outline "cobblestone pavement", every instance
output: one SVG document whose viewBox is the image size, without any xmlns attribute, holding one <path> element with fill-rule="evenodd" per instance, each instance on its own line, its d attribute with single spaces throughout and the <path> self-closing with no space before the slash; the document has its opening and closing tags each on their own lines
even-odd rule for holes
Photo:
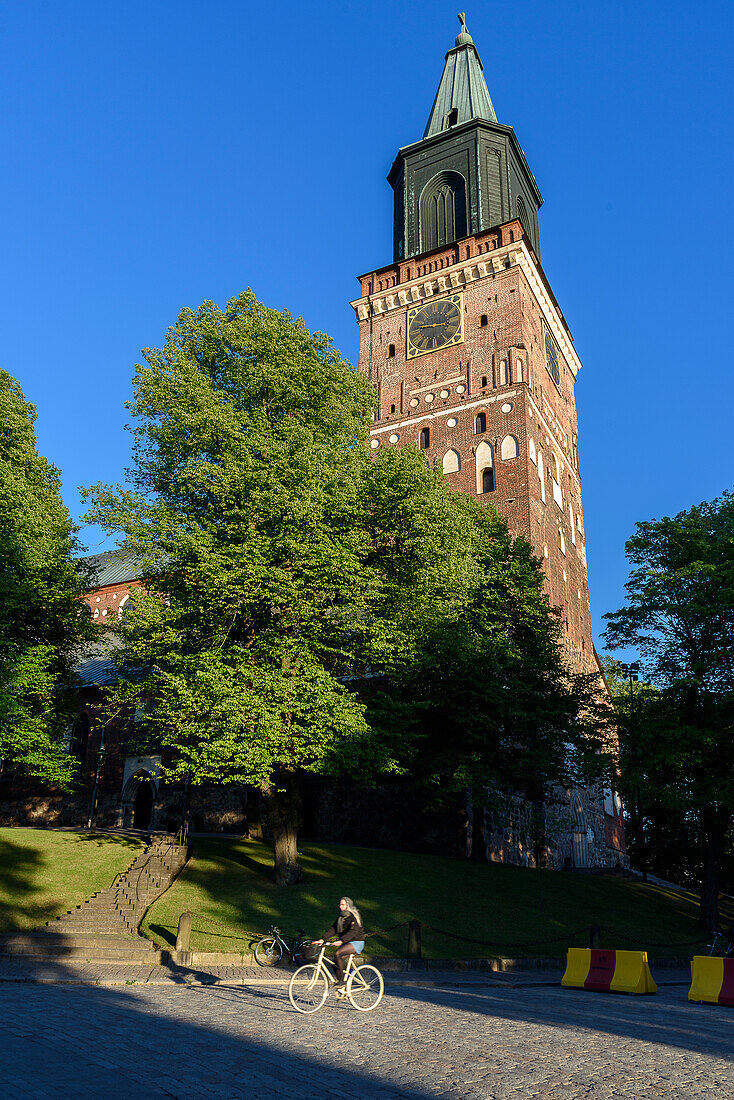
<svg viewBox="0 0 734 1100">
<path fill-rule="evenodd" d="M 160 1098 L 254 1098 L 352 1097 L 453 1098 L 571 1100 L 645 1100 L 734 1096 L 734 1012 L 724 1007 L 688 1005 L 685 986 L 667 986 L 654 997 L 618 997 L 545 987 L 423 988 L 399 986 L 395 978 L 376 1012 L 364 1015 L 331 998 L 318 1014 L 303 1017 L 292 1010 L 283 986 L 139 986 L 91 987 L 5 983 L 0 986 L 0 1059 L 4 1098 Z"/>
</svg>

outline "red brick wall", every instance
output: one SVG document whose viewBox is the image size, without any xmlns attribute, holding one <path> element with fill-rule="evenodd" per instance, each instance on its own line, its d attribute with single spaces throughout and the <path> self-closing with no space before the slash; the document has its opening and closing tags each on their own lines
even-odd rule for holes
<svg viewBox="0 0 734 1100">
<path fill-rule="evenodd" d="M 522 238 L 520 222 L 514 222 L 418 258 L 361 276 L 363 296 L 392 297 L 393 308 L 360 319 L 359 369 L 371 375 L 378 388 L 380 405 L 371 436 L 381 447 L 417 443 L 422 428 L 430 428 L 429 461 L 440 464 L 449 447 L 460 453 L 461 471 L 447 474 L 448 483 L 464 491 L 477 494 L 476 449 L 484 439 L 493 446 L 496 490 L 483 496 L 507 518 L 512 533 L 527 537 L 544 563 L 550 600 L 561 609 L 567 654 L 575 668 L 594 669 L 584 538 L 574 519 L 583 516 L 577 454 L 578 428 L 574 394 L 574 374 L 560 352 L 561 379 L 557 388 L 546 369 L 542 314 L 522 267 L 497 265 L 497 270 L 467 283 L 452 284 L 451 267 L 471 257 L 489 258 L 494 250 Z M 397 297 L 410 280 L 433 278 L 435 297 L 462 292 L 464 311 L 464 342 L 408 360 L 406 354 L 407 312 L 416 302 L 409 297 L 401 308 Z M 501 457 L 502 439 L 513 435 L 519 443 L 519 456 L 505 461 Z M 537 454 L 543 455 L 545 502 L 538 473 Z M 556 456 L 560 485 L 554 496 L 551 474 Z M 486 414 L 486 431 L 476 434 L 476 415 Z M 531 438 L 537 455 L 534 463 L 529 455 Z M 568 504 L 573 508 L 574 524 L 572 529 Z"/>
</svg>

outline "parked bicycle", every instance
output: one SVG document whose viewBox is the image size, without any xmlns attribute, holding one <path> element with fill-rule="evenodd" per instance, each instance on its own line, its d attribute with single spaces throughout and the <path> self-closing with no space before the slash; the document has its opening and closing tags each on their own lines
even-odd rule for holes
<svg viewBox="0 0 734 1100">
<path fill-rule="evenodd" d="M 262 966 L 273 966 L 278 964 L 285 954 L 292 963 L 302 960 L 305 956 L 304 951 L 305 944 L 311 944 L 305 935 L 305 930 L 299 928 L 294 939 L 289 943 L 277 926 L 271 926 L 268 935 L 261 938 L 256 945 L 254 951 L 255 961 Z"/>
<path fill-rule="evenodd" d="M 709 956 L 721 955 L 725 958 L 730 958 L 734 957 L 734 925 L 726 932 L 720 929 L 715 932 L 713 943 L 709 947 Z M 719 940 L 723 941 L 719 946 Z"/>
<path fill-rule="evenodd" d="M 334 968 L 333 960 L 324 957 L 327 945 L 323 945 L 316 961 L 302 966 L 295 971 L 289 983 L 289 998 L 293 1008 L 302 1013 L 313 1013 L 322 1007 L 327 998 L 330 985 L 336 984 L 336 978 L 325 964 Z M 345 971 L 345 987 L 341 990 L 336 990 L 337 996 L 346 996 L 354 1008 L 362 1012 L 370 1011 L 377 1007 L 383 996 L 384 984 L 381 972 L 371 964 L 356 965 L 357 955 L 351 954 L 348 959 Z"/>
</svg>

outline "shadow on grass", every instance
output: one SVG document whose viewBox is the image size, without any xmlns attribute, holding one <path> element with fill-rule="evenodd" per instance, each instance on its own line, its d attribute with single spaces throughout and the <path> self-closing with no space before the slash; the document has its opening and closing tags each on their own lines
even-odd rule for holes
<svg viewBox="0 0 734 1100">
<path fill-rule="evenodd" d="M 91 844 L 97 847 L 108 846 L 112 845 L 118 848 L 125 848 L 130 850 L 137 849 L 141 849 L 141 842 L 144 846 L 143 838 L 117 834 L 112 832 L 107 833 L 87 832 L 80 832 L 75 834 L 78 840 L 86 844 Z"/>
<path fill-rule="evenodd" d="M 48 905 L 39 905 L 33 898 L 37 897 L 39 876 L 44 860 L 44 852 L 27 846 L 14 844 L 0 837 L 0 931 L 9 931 L 17 927 L 17 914 L 20 910 L 26 919 L 34 923 L 48 919 Z"/>
<path fill-rule="evenodd" d="M 87 836 L 72 831 L 23 829 L 18 831 L 17 840 L 7 835 L 14 831 L 4 827 L 0 833 L 0 933 L 25 932 L 38 928 L 89 898 L 95 891 L 109 886 L 114 876 L 131 863 L 141 842 L 133 838 L 115 838 L 111 841 L 101 834 L 93 838 L 93 850 L 86 848 Z M 109 862 L 98 851 L 105 848 L 112 857 Z"/>
<path fill-rule="evenodd" d="M 173 947 L 175 946 L 177 935 L 176 931 L 164 925 L 155 923 L 151 923 L 146 926 L 144 934 L 151 933 L 166 945 Z"/>
</svg>

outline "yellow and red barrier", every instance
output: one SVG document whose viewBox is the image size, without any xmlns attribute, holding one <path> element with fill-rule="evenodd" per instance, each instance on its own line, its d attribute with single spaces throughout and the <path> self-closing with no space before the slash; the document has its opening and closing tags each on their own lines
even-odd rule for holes
<svg viewBox="0 0 734 1100">
<path fill-rule="evenodd" d="M 652 977 L 646 951 L 633 951 L 569 948 L 567 955 L 567 964 L 561 985 L 567 988 L 579 988 L 603 992 L 612 992 L 634 994 L 653 994 L 657 992 L 657 986 Z"/>
<path fill-rule="evenodd" d="M 691 962 L 692 981 L 688 996 L 688 1001 L 693 1001 L 734 1006 L 734 958 L 726 958 L 707 956 L 695 956 Z"/>
</svg>

